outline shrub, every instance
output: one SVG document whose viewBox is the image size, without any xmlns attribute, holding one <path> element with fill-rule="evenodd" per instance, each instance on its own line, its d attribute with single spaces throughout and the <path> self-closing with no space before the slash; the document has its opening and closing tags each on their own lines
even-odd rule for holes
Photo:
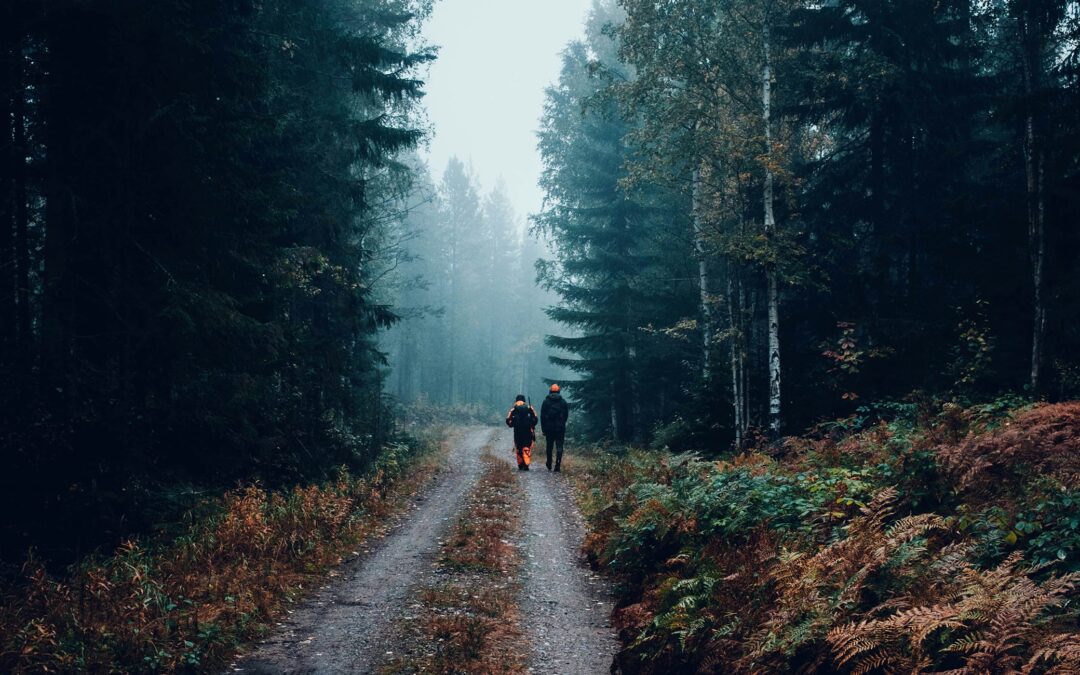
<svg viewBox="0 0 1080 675">
<path fill-rule="evenodd" d="M 1071 603 L 1080 563 L 1080 511 L 1077 507 L 1075 446 L 1080 442 L 1080 404 L 1029 406 L 1008 409 L 1001 401 L 966 409 L 957 405 L 905 407 L 895 415 L 819 427 L 815 436 L 785 439 L 780 460 L 752 452 L 720 463 L 662 453 L 631 452 L 624 460 L 605 455 L 603 472 L 592 471 L 583 505 L 592 530 L 585 545 L 596 561 L 618 576 L 621 601 L 614 617 L 626 645 L 618 660 L 623 672 L 841 672 L 1066 673 L 1080 668 L 1077 610 Z"/>
<path fill-rule="evenodd" d="M 0 610 L 0 672 L 149 672 L 221 668 L 238 642 L 255 637 L 283 602 L 295 598 L 310 575 L 340 561 L 343 554 L 374 529 L 390 507 L 388 497 L 424 444 L 398 444 L 388 446 L 369 475 L 358 479 L 342 469 L 336 480 L 323 485 L 299 486 L 286 493 L 271 492 L 255 484 L 235 490 L 197 510 L 202 516 L 190 523 L 183 534 L 165 543 L 126 542 L 111 556 L 86 560 L 74 567 L 66 578 L 53 578 L 33 556 L 23 566 L 23 580 L 2 590 Z"/>
</svg>

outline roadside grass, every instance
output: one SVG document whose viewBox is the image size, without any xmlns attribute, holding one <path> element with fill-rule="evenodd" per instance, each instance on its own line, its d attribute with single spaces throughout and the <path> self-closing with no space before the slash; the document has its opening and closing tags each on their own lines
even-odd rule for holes
<svg viewBox="0 0 1080 675">
<path fill-rule="evenodd" d="M 412 608 L 399 630 L 411 653 L 397 656 L 380 671 L 385 675 L 420 673 L 452 674 L 457 673 L 513 674 L 527 672 L 527 656 L 517 600 L 522 587 L 516 576 L 523 562 L 521 552 L 514 541 L 520 537 L 523 524 L 519 508 L 524 499 L 523 490 L 509 464 L 495 457 L 489 446 L 482 459 L 486 468 L 469 494 L 462 512 L 442 546 L 432 581 L 418 591 Z"/>
<path fill-rule="evenodd" d="M 41 563 L 31 557 L 24 565 L 22 578 L 0 590 L 0 673 L 74 672 L 208 672 L 222 669 L 239 646 L 262 635 L 286 603 L 297 601 L 328 570 L 373 537 L 385 532 L 386 522 L 435 472 L 447 450 L 436 451 L 437 443 L 427 440 L 388 446 L 370 474 L 358 478 L 342 470 L 336 480 L 322 485 L 297 486 L 288 492 L 271 492 L 256 484 L 234 490 L 200 505 L 183 535 L 166 542 L 127 541 L 112 555 L 86 560 L 72 567 L 64 578 L 49 575 Z"/>
</svg>

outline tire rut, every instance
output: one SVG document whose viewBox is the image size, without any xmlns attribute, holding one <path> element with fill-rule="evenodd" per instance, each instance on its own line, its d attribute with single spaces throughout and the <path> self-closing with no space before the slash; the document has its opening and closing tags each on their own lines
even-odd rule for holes
<svg viewBox="0 0 1080 675">
<path fill-rule="evenodd" d="M 613 658 L 619 647 L 616 632 L 609 621 L 614 603 L 607 581 L 589 570 L 581 561 L 580 546 L 585 536 L 585 524 L 574 500 L 571 487 L 563 475 L 548 472 L 544 464 L 543 438 L 539 436 L 531 471 L 517 474 L 528 496 L 525 506 L 525 552 L 526 556 L 524 589 L 521 601 L 522 628 L 531 651 L 531 673 L 569 675 L 596 675 L 611 672 Z M 508 462 L 515 463 L 511 451 L 502 449 L 512 447 L 512 434 L 499 434 L 499 454 L 504 454 Z M 568 453 L 564 460 L 567 470 L 573 471 L 573 457 Z"/>
<path fill-rule="evenodd" d="M 404 512 L 395 528 L 382 540 L 374 543 L 372 553 L 346 563 L 338 570 L 343 576 L 324 587 L 290 613 L 274 634 L 257 645 L 253 652 L 237 660 L 229 671 L 247 673 L 373 673 L 384 658 L 386 641 L 393 622 L 403 611 L 403 601 L 416 581 L 431 564 L 438 551 L 439 543 L 461 506 L 465 495 L 481 473 L 481 451 L 494 437 L 492 429 L 470 429 L 451 450 L 448 465 L 430 487 L 416 498 L 414 507 Z"/>
</svg>

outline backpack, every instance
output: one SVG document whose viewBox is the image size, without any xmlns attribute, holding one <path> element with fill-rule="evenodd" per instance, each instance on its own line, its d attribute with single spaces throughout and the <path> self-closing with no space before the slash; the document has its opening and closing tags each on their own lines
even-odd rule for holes
<svg viewBox="0 0 1080 675">
<path fill-rule="evenodd" d="M 560 397 L 555 397 L 549 396 L 545 401 L 544 409 L 545 411 L 545 424 L 551 428 L 556 429 L 560 429 L 564 428 L 567 421 L 568 413 L 568 408 L 564 399 Z"/>
<path fill-rule="evenodd" d="M 512 415 L 512 422 L 514 430 L 528 430 L 533 426 L 532 421 L 532 416 L 527 405 L 523 405 L 514 407 Z"/>
</svg>

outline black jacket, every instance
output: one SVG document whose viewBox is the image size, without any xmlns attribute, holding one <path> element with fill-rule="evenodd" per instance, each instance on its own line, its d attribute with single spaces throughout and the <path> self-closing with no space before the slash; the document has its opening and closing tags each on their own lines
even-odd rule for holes
<svg viewBox="0 0 1080 675">
<path fill-rule="evenodd" d="M 535 411 L 532 407 L 523 404 L 510 409 L 506 418 L 506 425 L 514 429 L 515 445 L 530 445 L 536 436 L 534 430 L 538 420 Z M 525 423 L 520 427 L 515 423 L 519 415 L 525 415 L 524 419 Z"/>
<path fill-rule="evenodd" d="M 548 434 L 560 434 L 565 432 L 566 425 L 569 413 L 569 406 L 559 393 L 550 393 L 544 400 L 541 408 L 540 421 L 543 433 Z"/>
</svg>

